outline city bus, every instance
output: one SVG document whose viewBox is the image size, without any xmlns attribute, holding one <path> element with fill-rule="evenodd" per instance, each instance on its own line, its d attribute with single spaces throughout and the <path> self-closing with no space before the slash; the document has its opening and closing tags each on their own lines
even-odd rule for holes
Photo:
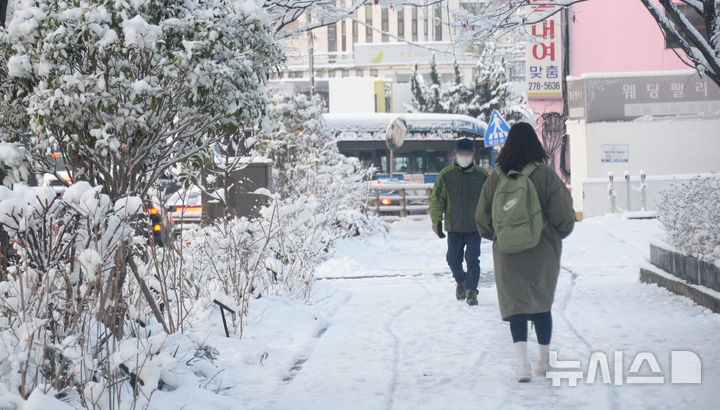
<svg viewBox="0 0 720 410">
<path fill-rule="evenodd" d="M 389 151 L 385 142 L 385 133 L 388 126 L 395 118 L 402 117 L 408 125 L 408 134 L 401 148 L 393 153 L 393 179 L 424 183 L 433 183 L 438 173 L 453 161 L 453 151 L 455 140 L 465 137 L 475 141 L 475 150 L 476 164 L 490 169 L 495 156 L 492 148 L 484 146 L 484 134 L 488 124 L 467 115 L 426 113 L 330 113 L 324 115 L 325 121 L 336 138 L 338 149 L 346 156 L 358 158 L 363 165 L 377 169 L 373 179 L 389 179 Z"/>
</svg>

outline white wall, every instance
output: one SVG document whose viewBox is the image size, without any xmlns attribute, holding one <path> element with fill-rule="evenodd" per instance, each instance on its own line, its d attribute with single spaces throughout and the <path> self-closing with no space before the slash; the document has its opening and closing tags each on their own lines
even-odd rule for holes
<svg viewBox="0 0 720 410">
<path fill-rule="evenodd" d="M 377 78 L 351 77 L 344 78 L 329 78 L 329 113 L 364 112 L 375 112 L 374 82 L 378 80 Z"/>
<path fill-rule="evenodd" d="M 412 95 L 410 87 L 410 83 L 393 83 L 393 106 L 394 112 L 399 112 L 401 113 L 406 112 L 405 104 L 410 105 L 412 101 Z"/>
<path fill-rule="evenodd" d="M 572 121 L 567 121 L 567 130 L 570 141 L 570 155 L 571 177 L 571 191 L 573 199 L 573 205 L 576 210 L 583 210 L 583 187 L 582 183 L 587 177 L 587 172 L 586 131 L 584 122 Z"/>
<path fill-rule="evenodd" d="M 568 131 L 570 138 L 573 196 L 576 209 L 582 210 L 585 216 L 591 216 L 606 212 L 609 208 L 607 193 L 607 177 L 609 172 L 613 173 L 617 182 L 616 187 L 620 187 L 622 198 L 617 204 L 624 206 L 624 173 L 628 172 L 637 177 L 643 169 L 650 179 L 661 176 L 668 176 L 660 179 L 670 180 L 674 175 L 720 172 L 720 119 L 678 119 L 625 122 L 603 122 L 587 124 L 581 121 L 568 122 Z M 628 162 L 618 163 L 601 163 L 602 144 L 627 144 L 629 148 Z M 658 193 L 661 186 L 670 184 L 657 182 Z M 639 205 L 639 197 L 631 202 Z M 649 182 L 649 189 L 654 190 Z"/>
<path fill-rule="evenodd" d="M 609 178 L 594 178 L 583 180 L 582 189 L 587 199 L 584 203 L 583 213 L 585 217 L 607 214 L 612 212 L 609 194 Z M 630 182 L 630 205 L 628 209 L 628 185 L 623 175 L 615 175 L 614 181 L 615 203 L 616 207 L 615 212 L 623 212 L 630 211 L 634 212 L 641 211 L 642 199 L 641 180 L 639 175 L 631 175 Z M 667 190 L 676 182 L 693 178 L 702 175 L 706 176 L 711 174 L 684 174 L 682 175 L 654 175 L 647 178 L 646 207 L 646 211 L 658 211 L 657 202 L 660 198 L 662 191 Z"/>
</svg>

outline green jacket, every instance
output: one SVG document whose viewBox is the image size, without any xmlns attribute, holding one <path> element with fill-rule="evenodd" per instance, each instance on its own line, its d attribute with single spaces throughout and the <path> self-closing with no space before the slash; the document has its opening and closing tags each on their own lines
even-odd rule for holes
<svg viewBox="0 0 720 410">
<path fill-rule="evenodd" d="M 473 165 L 464 170 L 456 163 L 445 168 L 439 173 L 435 182 L 431 199 L 430 213 L 433 226 L 444 219 L 444 227 L 446 231 L 465 233 L 476 231 L 475 218 L 475 212 L 483 185 L 488 177 L 488 173 L 484 168 Z"/>
</svg>

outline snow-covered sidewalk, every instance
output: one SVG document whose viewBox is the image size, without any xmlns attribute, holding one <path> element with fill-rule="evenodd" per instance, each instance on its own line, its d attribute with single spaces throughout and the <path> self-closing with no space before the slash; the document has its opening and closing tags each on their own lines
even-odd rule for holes
<svg viewBox="0 0 720 410">
<path fill-rule="evenodd" d="M 666 382 L 660 385 L 602 384 L 599 372 L 594 385 L 580 379 L 578 387 L 552 387 L 551 381 L 536 377 L 527 386 L 514 383 L 514 356 L 508 325 L 500 320 L 492 273 L 491 244 L 483 242 L 480 306 L 473 308 L 453 300 L 454 285 L 444 261 L 445 243 L 433 236 L 428 221 L 394 223 L 388 236 L 368 244 L 346 241 L 339 245 L 335 257 L 321 267 L 319 275 L 350 296 L 330 320 L 330 327 L 318 341 L 309 359 L 270 405 L 275 408 L 380 409 L 455 408 L 631 408 L 640 407 L 669 408 L 719 408 L 720 399 L 720 316 L 655 286 L 639 283 L 638 273 L 647 256 L 649 241 L 662 235 L 657 221 L 633 221 L 615 217 L 588 219 L 576 225 L 576 232 L 565 242 L 562 271 L 554 305 L 554 332 L 552 346 L 561 359 L 581 360 L 585 375 L 592 352 L 607 352 L 613 377 L 613 351 L 624 351 L 624 381 L 637 352 L 651 352 L 658 360 Z M 670 383 L 670 355 L 672 350 L 691 350 L 701 358 L 704 376 L 700 385 L 674 385 Z M 650 375 L 647 362 L 641 370 L 643 375 Z"/>
<path fill-rule="evenodd" d="M 607 352 L 612 382 L 623 385 L 603 384 L 599 371 L 595 384 L 580 380 L 577 387 L 553 387 L 550 380 L 535 376 L 530 384 L 514 383 L 514 353 L 507 323 L 500 320 L 492 270 L 490 243 L 483 241 L 479 303 L 475 308 L 454 300 L 454 284 L 444 259 L 446 244 L 432 234 L 429 221 L 403 221 L 393 224 L 389 235 L 364 243 L 352 239 L 339 242 L 333 257 L 321 266 L 312 304 L 302 309 L 281 299 L 260 301 L 252 310 L 244 340 L 223 339 L 216 330 L 208 341 L 220 351 L 217 367 L 226 369 L 214 379 L 223 400 L 211 406 L 219 408 L 306 409 L 392 409 L 561 408 L 720 408 L 720 316 L 655 286 L 638 282 L 639 269 L 649 254 L 649 241 L 663 237 L 659 222 L 607 217 L 589 219 L 577 224 L 575 233 L 564 243 L 563 266 L 553 309 L 554 327 L 552 346 L 562 360 L 579 360 L 585 376 L 592 352 Z M 691 350 L 702 359 L 702 384 L 670 384 L 670 356 L 673 350 Z M 652 352 L 665 378 L 663 384 L 627 384 L 631 363 L 638 352 Z M 623 376 L 617 380 L 612 358 L 615 351 L 623 351 Z M 534 331 L 530 328 L 531 364 L 535 361 Z M 645 362 L 639 375 L 653 375 Z M 158 409 L 170 402 L 152 399 Z"/>
</svg>

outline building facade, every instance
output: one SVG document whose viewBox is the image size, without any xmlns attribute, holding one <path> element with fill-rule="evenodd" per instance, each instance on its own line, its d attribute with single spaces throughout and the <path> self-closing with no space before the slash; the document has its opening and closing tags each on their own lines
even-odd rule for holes
<svg viewBox="0 0 720 410">
<path fill-rule="evenodd" d="M 430 62 L 434 54 L 442 83 L 453 80 L 455 60 L 466 80 L 471 78 L 483 46 L 460 47 L 453 41 L 457 36 L 451 25 L 453 17 L 449 10 L 478 7 L 486 4 L 487 0 L 481 1 L 454 0 L 439 2 L 422 0 L 416 6 L 410 5 L 398 8 L 390 8 L 375 4 L 363 6 L 352 15 L 335 23 L 313 30 L 313 59 L 316 88 L 322 95 L 326 94 L 331 112 L 345 112 L 349 109 L 362 112 L 405 112 L 405 106 L 411 99 L 409 83 L 415 64 L 422 75 L 430 72 Z M 303 91 L 309 87 L 309 46 L 306 34 L 289 39 L 283 44 L 287 55 L 286 67 L 273 79 L 295 85 L 296 90 Z M 523 45 L 509 45 L 505 51 L 507 56 L 507 74 L 509 79 L 520 80 L 524 78 Z M 362 98 L 360 104 L 350 95 L 343 91 L 344 85 L 355 88 L 362 86 L 365 92 L 373 92 L 373 98 Z M 388 93 L 391 101 L 389 106 L 383 103 Z"/>
<path fill-rule="evenodd" d="M 677 55 L 683 52 L 665 39 L 657 24 L 640 1 L 612 0 L 592 0 L 574 5 L 568 10 L 564 30 L 569 69 L 567 97 L 568 109 L 567 129 L 572 177 L 571 184 L 576 209 L 588 216 L 620 211 L 641 211 L 641 174 L 647 174 L 647 208 L 651 211 L 656 208 L 655 198 L 675 180 L 720 171 L 720 89 L 706 77 L 702 77 L 683 63 Z M 549 112 L 563 112 L 563 100 L 539 100 L 530 102 L 537 116 Z M 617 209 L 611 209 L 608 190 L 609 175 L 614 175 Z"/>
</svg>

